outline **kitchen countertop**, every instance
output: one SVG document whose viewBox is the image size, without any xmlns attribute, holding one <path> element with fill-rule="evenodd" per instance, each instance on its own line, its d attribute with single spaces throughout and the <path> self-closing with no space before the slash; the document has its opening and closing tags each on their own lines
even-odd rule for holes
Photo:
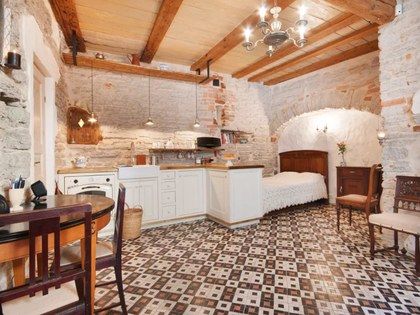
<svg viewBox="0 0 420 315">
<path fill-rule="evenodd" d="M 203 168 L 208 169 L 229 170 L 241 169 L 260 168 L 264 168 L 264 166 L 263 165 L 251 164 L 240 164 L 231 166 L 227 166 L 224 164 L 209 164 L 205 165 L 187 164 L 162 164 L 158 166 L 160 166 L 160 170 L 167 170 L 188 169 Z"/>
<path fill-rule="evenodd" d="M 57 170 L 57 174 L 71 174 L 90 173 L 104 173 L 117 172 L 118 170 L 117 168 L 111 167 L 88 167 L 80 168 L 73 167 L 69 168 L 65 168 L 59 169 Z"/>
</svg>

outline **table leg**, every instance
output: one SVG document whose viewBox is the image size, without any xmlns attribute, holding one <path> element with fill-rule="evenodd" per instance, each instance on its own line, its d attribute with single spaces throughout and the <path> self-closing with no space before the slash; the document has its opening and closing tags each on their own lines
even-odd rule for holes
<svg viewBox="0 0 420 315">
<path fill-rule="evenodd" d="M 20 286 L 25 284 L 25 258 L 21 258 L 13 260 L 13 270 L 14 282 L 14 286 Z"/>
<path fill-rule="evenodd" d="M 94 312 L 95 293 L 96 281 L 96 251 L 97 237 L 96 222 L 92 222 L 92 228 L 91 249 L 92 253 L 91 258 L 91 303 L 92 315 Z"/>
</svg>

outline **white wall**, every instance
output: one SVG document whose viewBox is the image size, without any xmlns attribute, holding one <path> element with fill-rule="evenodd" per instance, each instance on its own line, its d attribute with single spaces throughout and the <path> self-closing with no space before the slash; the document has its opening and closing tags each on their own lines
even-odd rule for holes
<svg viewBox="0 0 420 315">
<path fill-rule="evenodd" d="M 291 119 L 278 129 L 278 148 L 279 152 L 295 150 L 320 150 L 328 152 L 329 176 L 329 191 L 330 201 L 333 202 L 336 196 L 336 166 L 340 165 L 341 158 L 338 154 L 336 143 L 342 141 L 346 142 L 348 151 L 344 156 L 348 166 L 370 166 L 375 163 L 379 163 L 381 158 L 381 147 L 378 142 L 377 137 L 377 129 L 380 121 L 380 117 L 372 113 L 355 110 L 337 109 L 325 109 L 322 110 L 306 113 Z M 315 129 L 323 129 L 326 124 L 328 128 L 326 133 Z"/>
</svg>

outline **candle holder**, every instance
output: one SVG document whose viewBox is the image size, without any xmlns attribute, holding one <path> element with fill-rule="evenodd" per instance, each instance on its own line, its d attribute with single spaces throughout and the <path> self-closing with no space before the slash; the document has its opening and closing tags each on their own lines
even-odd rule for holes
<svg viewBox="0 0 420 315">
<path fill-rule="evenodd" d="M 10 51 L 12 52 L 8 52 L 7 57 L 7 61 L 4 66 L 11 69 L 20 70 L 21 68 L 21 55 L 18 53 L 14 51 Z"/>
</svg>

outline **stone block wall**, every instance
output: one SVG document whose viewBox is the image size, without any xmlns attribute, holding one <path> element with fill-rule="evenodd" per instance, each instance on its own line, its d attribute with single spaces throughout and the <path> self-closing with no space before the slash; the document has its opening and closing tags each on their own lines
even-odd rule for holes
<svg viewBox="0 0 420 315">
<path fill-rule="evenodd" d="M 372 53 L 349 60 L 327 68 L 302 76 L 272 87 L 272 105 L 270 117 L 270 129 L 273 133 L 284 123 L 290 119 L 301 114 L 327 108 L 343 108 L 348 109 L 352 108 L 364 111 L 368 111 L 376 114 L 380 114 L 379 77 L 379 65 L 378 52 L 372 52 Z"/>
<path fill-rule="evenodd" d="M 225 146 L 227 150 L 237 153 L 242 162 L 252 161 L 264 164 L 266 173 L 271 173 L 275 164 L 272 159 L 273 146 L 270 140 L 267 114 L 270 106 L 270 90 L 261 85 L 253 84 L 220 75 L 221 85 L 215 88 L 212 84 L 198 85 L 198 111 L 201 127 L 193 128 L 195 117 L 195 84 L 151 77 L 150 85 L 151 115 L 156 125 L 152 127 L 144 126 L 148 116 L 149 77 L 109 72 L 94 69 L 94 110 L 98 117 L 104 139 L 97 145 L 87 145 L 67 144 L 65 123 L 59 123 L 56 151 L 57 167 L 71 166 L 71 159 L 79 155 L 90 157 L 90 166 L 96 166 L 126 164 L 130 162 L 130 143 L 135 142 L 137 153 L 146 154 L 154 142 L 164 143 L 171 139 L 176 147 L 188 147 L 198 136 L 211 135 L 220 137 L 220 128 L 238 129 L 253 133 L 248 144 L 240 144 Z M 68 87 L 68 104 L 80 106 L 89 109 L 91 108 L 91 69 L 68 67 L 63 85 Z M 173 156 L 166 156 L 160 163 L 193 162 L 193 160 L 178 160 Z"/>
<path fill-rule="evenodd" d="M 403 5 L 403 14 L 395 18 L 392 22 L 380 27 L 379 43 L 380 51 L 380 79 L 382 110 L 381 115 L 383 116 L 386 135 L 386 139 L 384 143 L 382 162 L 384 169 L 384 174 L 382 208 L 386 211 L 392 211 L 396 175 L 409 175 L 420 176 L 420 132 L 413 132 L 414 121 L 413 114 L 411 110 L 414 94 L 420 90 L 420 0 L 404 0 Z"/>
</svg>

